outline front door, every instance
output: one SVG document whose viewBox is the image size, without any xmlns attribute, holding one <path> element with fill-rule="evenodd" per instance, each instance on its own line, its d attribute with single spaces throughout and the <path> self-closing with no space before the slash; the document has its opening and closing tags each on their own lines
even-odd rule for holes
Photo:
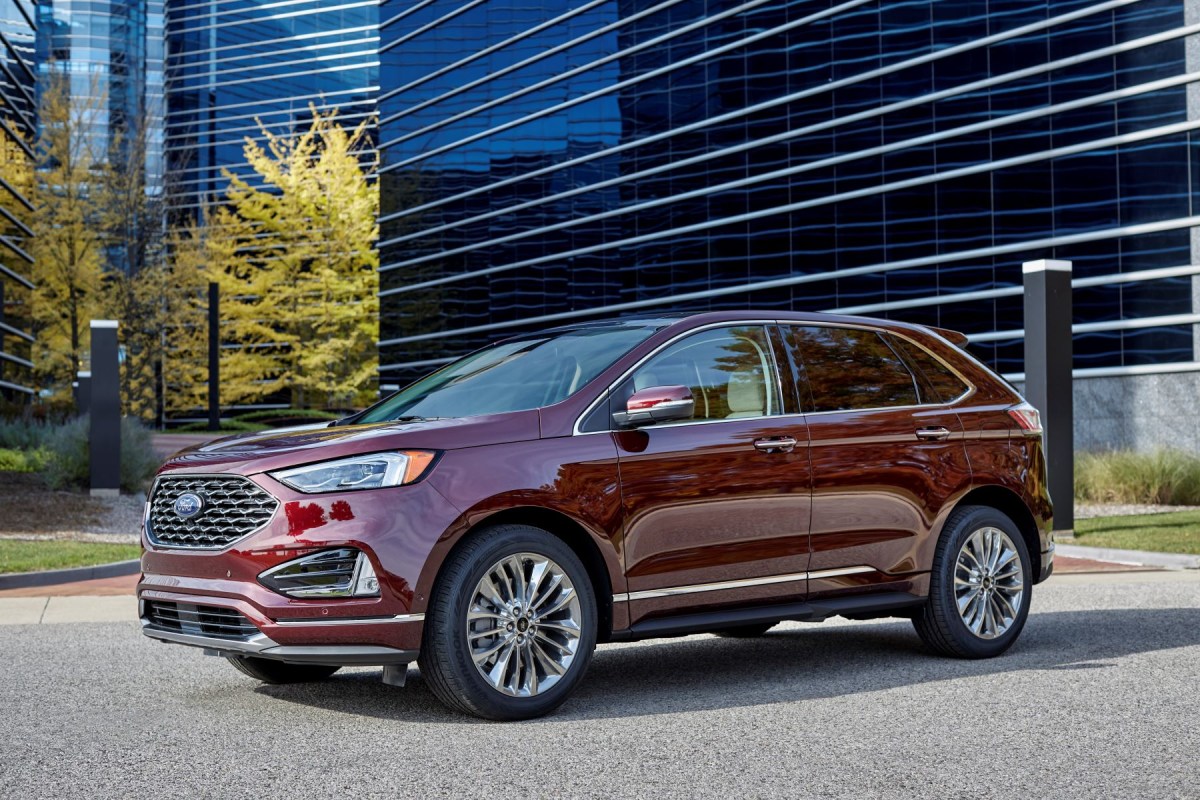
<svg viewBox="0 0 1200 800">
<path fill-rule="evenodd" d="M 613 433 L 617 446 L 626 525 L 625 550 L 631 622 L 685 607 L 690 610 L 766 600 L 803 599 L 806 589 L 810 492 L 806 428 L 801 415 L 787 415 L 774 356 L 765 325 L 715 327 L 678 340 L 642 365 L 613 394 L 614 408 L 636 390 L 658 386 L 687 386 L 693 394 L 694 412 L 692 419 Z"/>
</svg>

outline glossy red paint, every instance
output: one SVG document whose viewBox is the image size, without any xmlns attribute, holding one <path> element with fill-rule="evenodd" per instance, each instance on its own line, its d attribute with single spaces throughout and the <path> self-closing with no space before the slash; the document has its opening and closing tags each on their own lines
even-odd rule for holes
<svg viewBox="0 0 1200 800">
<path fill-rule="evenodd" d="M 544 528 L 568 541 L 589 567 L 605 627 L 599 638 L 620 635 L 642 620 L 715 609 L 887 590 L 923 595 L 940 529 L 957 504 L 975 500 L 1004 506 L 1027 534 L 1039 577 L 1049 574 L 1051 517 L 1040 438 L 1027 435 L 1006 411 L 1021 400 L 1011 388 L 940 335 L 900 323 L 823 315 L 721 312 L 671 320 L 566 400 L 543 408 L 471 418 L 329 427 L 240 436 L 181 452 L 162 467 L 160 475 L 229 474 L 245 476 L 280 501 L 280 509 L 266 526 L 220 553 L 159 548 L 146 538 L 139 598 L 183 600 L 236 608 L 272 639 L 283 644 L 377 644 L 414 652 L 421 644 L 421 621 L 287 627 L 279 621 L 389 617 L 423 613 L 444 562 L 464 538 L 499 521 L 518 521 Z M 795 380 L 780 371 L 784 414 L 582 433 L 576 425 L 635 365 L 681 335 L 719 325 L 780 325 L 790 323 L 858 327 L 901 334 L 957 368 L 971 385 L 971 392 L 949 403 L 872 410 L 814 413 L 804 405 Z M 268 476 L 271 471 L 354 455 L 416 449 L 438 451 L 437 462 L 411 486 L 303 495 Z M 297 600 L 269 590 L 257 580 L 263 571 L 305 554 L 334 547 L 356 547 L 368 555 L 381 583 L 379 598 Z M 856 573 L 807 580 L 804 575 L 849 567 L 868 568 Z M 732 587 L 660 595 L 655 592 L 729 582 Z M 943 438 L 919 438 L 927 429 L 945 429 Z"/>
</svg>

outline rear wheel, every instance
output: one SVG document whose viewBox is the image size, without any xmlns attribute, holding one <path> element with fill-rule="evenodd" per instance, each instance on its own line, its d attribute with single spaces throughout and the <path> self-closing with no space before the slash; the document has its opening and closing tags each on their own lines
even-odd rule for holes
<svg viewBox="0 0 1200 800">
<path fill-rule="evenodd" d="M 766 633 L 778 623 L 769 623 L 751 624 L 736 626 L 719 630 L 713 632 L 716 636 L 724 638 L 756 638 L 762 636 Z"/>
<path fill-rule="evenodd" d="M 227 660 L 239 671 L 251 677 L 268 684 L 284 684 L 320 681 L 326 679 L 339 670 L 339 666 L 292 664 L 276 660 L 245 656 L 226 656 Z"/>
<path fill-rule="evenodd" d="M 525 525 L 502 525 L 484 531 L 460 548 L 446 564 L 429 602 L 419 666 L 435 695 L 448 706 L 481 717 L 500 720 L 528 719 L 548 713 L 564 702 L 585 674 L 595 646 L 598 616 L 591 581 L 580 559 L 563 541 L 543 530 Z"/>
<path fill-rule="evenodd" d="M 940 654 L 964 658 L 983 658 L 996 656 L 1004 652 L 1016 641 L 1027 619 L 1032 587 L 1031 561 L 1026 544 L 1015 524 L 1004 514 L 990 507 L 970 506 L 954 511 L 938 543 L 930 576 L 930 594 L 927 603 L 913 618 L 915 629 L 926 645 Z"/>
</svg>

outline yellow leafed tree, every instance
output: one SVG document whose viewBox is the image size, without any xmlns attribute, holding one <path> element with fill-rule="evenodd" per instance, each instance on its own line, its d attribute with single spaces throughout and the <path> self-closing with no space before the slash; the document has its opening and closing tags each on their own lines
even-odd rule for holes
<svg viewBox="0 0 1200 800">
<path fill-rule="evenodd" d="M 102 177 L 102 160 L 93 152 L 103 99 L 99 95 L 85 101 L 71 98 L 68 77 L 53 71 L 46 76 L 40 95 L 39 110 L 41 133 L 37 146 L 38 163 L 33 242 L 35 292 L 33 301 L 36 341 L 33 358 L 42 384 L 63 389 L 71 384 L 90 345 L 89 320 L 101 316 L 104 308 L 103 285 L 104 245 L 101 220 L 95 189 Z"/>
<path fill-rule="evenodd" d="M 217 282 L 221 291 L 221 405 L 253 402 L 287 389 L 294 407 L 321 406 L 339 408 L 364 404 L 371 399 L 371 382 L 377 370 L 378 305 L 376 252 L 378 193 L 372 178 L 374 163 L 363 165 L 358 154 L 367 146 L 367 121 L 349 132 L 338 123 L 336 111 L 322 113 L 313 108 L 311 125 L 301 134 L 283 137 L 263 129 L 265 146 L 248 139 L 243 152 L 258 176 L 257 186 L 227 172 L 230 183 L 222 203 L 210 212 L 204 226 L 195 226 L 174 243 L 176 271 L 186 271 L 188 259 L 202 266 L 196 271 L 202 283 Z M 199 294 L 191 327 L 179 326 L 177 353 L 188 360 L 198 379 L 175 402 L 193 407 L 203 404 L 206 376 L 204 307 L 208 301 Z"/>
</svg>

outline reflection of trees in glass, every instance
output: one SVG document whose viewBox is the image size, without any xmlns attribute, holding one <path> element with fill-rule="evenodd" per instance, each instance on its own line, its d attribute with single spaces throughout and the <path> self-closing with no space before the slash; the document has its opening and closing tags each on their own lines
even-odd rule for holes
<svg viewBox="0 0 1200 800">
<path fill-rule="evenodd" d="M 882 407 L 917 404 L 917 395 L 912 375 L 878 334 L 874 332 L 838 328 L 794 327 L 788 335 L 788 344 L 805 368 L 812 391 L 816 411 Z"/>
<path fill-rule="evenodd" d="M 732 385 L 753 391 L 752 387 L 761 387 L 760 395 L 767 397 L 765 363 L 767 343 L 762 329 L 758 327 L 743 327 L 711 331 L 686 339 L 669 349 L 646 365 L 639 386 L 644 388 L 650 385 L 684 385 L 691 390 L 695 404 L 694 419 L 723 419 L 733 412 L 729 403 L 729 395 Z"/>
</svg>

